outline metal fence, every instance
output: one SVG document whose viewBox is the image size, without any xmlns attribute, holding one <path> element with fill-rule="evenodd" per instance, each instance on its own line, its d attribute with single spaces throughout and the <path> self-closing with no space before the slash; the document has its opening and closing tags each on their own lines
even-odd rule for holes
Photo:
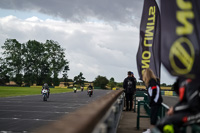
<svg viewBox="0 0 200 133">
<path fill-rule="evenodd" d="M 138 130 L 140 126 L 140 122 L 139 119 L 142 118 L 149 118 L 150 113 L 150 109 L 152 108 L 150 108 L 148 103 L 149 103 L 148 95 L 144 92 L 144 94 L 142 95 L 141 93 L 140 96 L 145 96 L 144 97 L 142 101 L 138 100 L 137 103 L 138 101 L 137 117 L 137 128 Z M 181 128 L 181 132 L 184 133 L 200 133 L 200 126 L 196 124 L 191 124 L 193 125 L 188 125 Z M 159 111 L 159 113 L 158 118 L 161 119 L 161 118 L 165 117 L 167 111 L 169 110 L 169 106 L 165 105 L 167 104 L 162 103 L 161 105 L 162 105 Z M 140 109 L 141 105 L 143 105 L 145 110 L 147 114 L 148 115 L 140 115 Z"/>
</svg>

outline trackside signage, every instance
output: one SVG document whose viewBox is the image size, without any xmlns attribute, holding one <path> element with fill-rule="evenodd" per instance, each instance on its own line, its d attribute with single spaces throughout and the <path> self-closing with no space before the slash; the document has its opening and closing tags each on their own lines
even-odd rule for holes
<svg viewBox="0 0 200 133">
<path fill-rule="evenodd" d="M 172 75 L 179 76 L 183 76 L 193 78 L 198 75 L 200 75 L 200 19 L 200 1 L 198 0 L 161 0 L 161 10 L 162 34 L 162 43 L 161 47 L 162 55 L 161 59 L 163 64 L 166 68 Z"/>
<path fill-rule="evenodd" d="M 160 67 L 161 63 L 160 48 L 160 13 L 157 5 L 155 1 L 156 0 L 144 0 L 144 3 L 142 17 L 140 25 L 140 39 L 139 46 L 137 54 L 137 66 L 140 79 L 142 79 L 142 71 L 146 68 L 151 68 L 159 79 L 160 77 Z"/>
</svg>

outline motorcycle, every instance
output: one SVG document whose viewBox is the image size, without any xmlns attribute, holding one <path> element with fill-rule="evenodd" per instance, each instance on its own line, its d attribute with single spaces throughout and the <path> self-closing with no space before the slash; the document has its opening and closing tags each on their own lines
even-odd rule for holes
<svg viewBox="0 0 200 133">
<path fill-rule="evenodd" d="M 47 101 L 48 95 L 48 90 L 46 89 L 42 89 L 42 91 L 43 101 Z"/>
<path fill-rule="evenodd" d="M 88 90 L 88 94 L 90 98 L 91 96 L 93 91 L 92 90 Z"/>
<path fill-rule="evenodd" d="M 72 88 L 74 89 L 74 93 L 78 92 L 77 91 L 77 88 Z"/>
</svg>

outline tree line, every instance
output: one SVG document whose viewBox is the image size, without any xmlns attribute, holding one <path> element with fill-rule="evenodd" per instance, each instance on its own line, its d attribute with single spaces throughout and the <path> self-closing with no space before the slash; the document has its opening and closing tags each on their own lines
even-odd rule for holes
<svg viewBox="0 0 200 133">
<path fill-rule="evenodd" d="M 52 40 L 48 40 L 44 43 L 39 42 L 35 40 L 30 40 L 25 43 L 21 43 L 14 39 L 7 39 L 4 44 L 1 48 L 3 49 L 2 55 L 0 58 L 0 85 L 4 85 L 10 81 L 14 81 L 17 85 L 21 86 L 23 82 L 28 86 L 35 84 L 39 85 L 43 85 L 45 83 L 56 86 L 61 82 L 66 82 L 66 87 L 68 82 L 75 82 L 73 83 L 80 86 L 84 85 L 85 79 L 82 72 L 78 75 L 73 78 L 75 79 L 68 79 L 69 63 L 65 57 L 64 49 L 60 46 L 58 42 Z M 94 82 L 94 86 L 97 86 L 105 89 L 107 85 L 113 88 L 117 84 L 114 80 L 114 78 L 111 78 L 110 81 L 105 77 L 100 75 L 95 78 Z M 59 72 L 62 72 L 63 78 L 58 78 Z"/>
<path fill-rule="evenodd" d="M 31 84 L 36 83 L 38 85 L 42 85 L 43 83 L 47 83 L 57 85 L 59 84 L 58 74 L 64 69 L 62 68 L 68 68 L 68 63 L 69 63 L 65 57 L 64 49 L 60 46 L 58 42 L 52 40 L 48 40 L 44 43 L 39 42 L 35 40 L 29 40 L 28 42 L 24 43 L 20 43 L 15 39 L 7 39 L 4 44 L 1 48 L 3 49 L 2 57 L 0 57 L 0 84 L 4 84 L 10 80 L 14 81 L 20 86 L 21 86 L 23 82 L 28 85 L 33 85 Z"/>
<path fill-rule="evenodd" d="M 48 40 L 44 43 L 39 42 L 35 40 L 30 40 L 25 43 L 21 43 L 14 39 L 7 39 L 4 44 L 1 48 L 3 49 L 2 55 L 0 58 L 0 85 L 4 85 L 10 81 L 14 81 L 17 85 L 21 86 L 23 82 L 28 86 L 35 84 L 39 85 L 43 85 L 45 83 L 56 86 L 61 82 L 66 82 L 66 87 L 68 82 L 72 82 L 80 86 L 84 85 L 85 79 L 81 71 L 79 75 L 75 76 L 73 80 L 68 78 L 67 74 L 69 70 L 69 63 L 65 57 L 65 49 L 60 46 L 58 42 L 52 40 Z M 98 75 L 94 80 L 94 86 L 97 86 L 101 88 L 105 88 L 107 87 L 112 88 L 117 86 L 121 88 L 123 83 L 116 83 L 113 77 L 109 80 L 104 76 Z M 63 78 L 58 78 L 58 74 L 62 72 Z M 138 85 L 143 85 L 143 83 L 137 82 Z M 162 84 L 162 86 L 167 86 L 166 84 Z"/>
</svg>

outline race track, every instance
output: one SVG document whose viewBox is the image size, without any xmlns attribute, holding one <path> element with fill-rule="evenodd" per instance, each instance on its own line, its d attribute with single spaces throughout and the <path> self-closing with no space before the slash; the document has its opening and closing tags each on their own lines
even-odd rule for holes
<svg viewBox="0 0 200 133">
<path fill-rule="evenodd" d="M 41 95 L 24 96 L 18 97 L 0 98 L 0 133 L 22 132 L 26 133 L 36 129 L 49 123 L 50 122 L 55 121 L 62 117 L 62 116 L 74 111 L 79 108 L 110 92 L 111 91 L 105 90 L 96 90 L 95 89 L 93 97 L 89 97 L 86 93 L 86 91 L 82 91 L 84 92 L 78 91 L 77 93 L 69 92 L 71 93 L 51 94 L 50 97 L 47 102 L 44 102 Z"/>
<path fill-rule="evenodd" d="M 169 106 L 170 107 L 174 106 L 176 103 L 177 105 L 177 103 L 179 100 L 178 96 L 163 96 L 163 103 Z"/>
</svg>

